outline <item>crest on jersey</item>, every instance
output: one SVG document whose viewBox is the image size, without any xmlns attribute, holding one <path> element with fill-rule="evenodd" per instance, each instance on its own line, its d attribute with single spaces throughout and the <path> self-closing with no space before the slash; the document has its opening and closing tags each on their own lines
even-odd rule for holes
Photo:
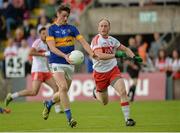
<svg viewBox="0 0 180 133">
<path fill-rule="evenodd" d="M 61 30 L 62 34 L 66 34 L 66 30 Z"/>
<path fill-rule="evenodd" d="M 69 33 L 71 33 L 71 30 L 69 29 L 66 31 Z"/>
</svg>

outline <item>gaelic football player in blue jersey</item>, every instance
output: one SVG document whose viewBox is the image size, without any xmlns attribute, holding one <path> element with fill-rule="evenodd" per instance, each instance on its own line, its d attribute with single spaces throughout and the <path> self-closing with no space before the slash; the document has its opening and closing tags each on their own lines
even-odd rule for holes
<svg viewBox="0 0 180 133">
<path fill-rule="evenodd" d="M 73 128 L 74 127 L 75 127 L 77 123 L 72 117 L 72 116 L 68 94 L 67 94 L 71 84 L 72 79 L 72 75 L 74 71 L 74 66 L 69 58 L 69 54 L 74 50 L 75 40 L 77 40 L 81 43 L 83 47 L 92 58 L 96 58 L 97 60 L 97 57 L 93 52 L 90 47 L 90 46 L 80 33 L 76 27 L 67 23 L 70 12 L 70 8 L 68 6 L 64 5 L 60 5 L 57 10 L 57 18 L 56 22 L 49 27 L 48 31 L 48 35 L 46 39 L 46 40 L 51 52 L 51 54 L 49 58 L 49 63 L 50 63 L 52 67 L 52 71 L 56 82 L 60 90 L 60 98 L 62 102 L 69 126 Z M 44 104 L 45 107 L 43 111 L 43 115 L 44 119 L 47 119 L 50 111 L 51 107 L 54 103 L 50 100 L 51 101 L 45 101 Z"/>
</svg>

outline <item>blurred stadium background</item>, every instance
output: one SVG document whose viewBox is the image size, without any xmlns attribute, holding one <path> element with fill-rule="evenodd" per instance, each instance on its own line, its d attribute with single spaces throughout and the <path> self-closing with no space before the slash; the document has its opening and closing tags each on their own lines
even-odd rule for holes
<svg viewBox="0 0 180 133">
<path fill-rule="evenodd" d="M 180 27 L 180 0 L 0 0 L 0 102 L 0 107 L 3 106 L 3 101 L 7 93 L 21 90 L 25 88 L 27 89 L 31 89 L 31 77 L 30 75 L 31 61 L 27 55 L 34 40 L 38 38 L 37 30 L 44 26 L 47 26 L 55 20 L 55 8 L 62 3 L 67 3 L 71 5 L 72 11 L 69 19 L 69 23 L 77 26 L 81 33 L 88 41 L 90 43 L 92 38 L 97 32 L 97 24 L 100 19 L 105 17 L 109 19 L 111 23 L 111 35 L 115 37 L 123 44 L 127 46 L 132 45 L 136 46 L 139 54 L 143 59 L 143 63 L 138 81 L 138 84 L 136 89 L 135 104 L 132 104 L 133 111 L 137 112 L 136 104 L 141 110 L 141 105 L 148 104 L 144 108 L 150 108 L 166 104 L 171 106 L 160 106 L 163 107 L 156 112 L 159 114 L 164 110 L 168 110 L 170 107 L 170 113 L 175 114 L 170 118 L 164 119 L 167 123 L 160 125 L 156 125 L 161 129 L 156 128 L 153 130 L 145 127 L 141 129 L 140 127 L 136 130 L 126 130 L 123 126 L 123 129 L 111 130 L 109 131 L 180 131 L 180 119 L 178 116 L 180 109 Z M 73 103 L 73 107 L 75 111 L 76 117 L 78 117 L 78 109 L 87 102 L 90 106 L 89 110 L 92 112 L 100 107 L 88 102 L 94 101 L 92 97 L 92 91 L 94 87 L 94 83 L 91 76 L 92 70 L 92 64 L 90 59 L 86 56 L 84 63 L 80 66 L 76 66 L 76 71 L 69 93 L 70 99 Z M 36 97 L 19 98 L 17 103 L 12 106 L 13 112 L 20 111 L 17 115 L 21 115 L 22 112 L 26 112 L 28 107 L 25 103 L 21 104 L 24 101 L 33 101 L 30 105 L 30 107 L 36 108 L 38 113 L 42 110 L 41 105 L 38 101 L 42 101 L 51 97 L 53 93 L 52 89 L 45 85 L 44 85 Z M 123 74 L 127 89 L 128 90 L 132 83 L 127 72 L 127 66 L 123 59 L 118 59 L 118 64 Z M 10 118 L 11 117 L 0 116 L 0 131 L 13 131 L 10 127 L 5 128 L 4 126 L 14 121 L 18 116 Z M 93 130 L 92 130 L 84 125 L 85 127 L 75 131 L 105 131 L 101 125 Z M 111 87 L 109 89 L 110 100 L 116 101 L 118 97 Z M 28 130 L 29 127 L 22 130 L 18 129 L 14 131 L 51 131 L 52 130 L 41 130 L 37 128 L 33 130 Z M 83 51 L 81 46 L 77 44 L 75 48 Z M 146 121 L 145 110 L 142 118 Z M 25 117 L 34 117 L 28 115 L 23 117 L 25 123 Z M 172 122 L 175 127 L 167 124 Z M 114 108 L 113 104 L 108 107 Z M 134 112 L 132 116 L 137 116 Z M 31 112 L 35 114 L 36 110 Z M 167 113 L 166 116 L 172 116 Z M 57 127 L 54 127 L 56 132 Z M 138 118 L 141 120 L 142 116 Z M 18 108 L 22 105 L 21 109 Z M 117 128 L 116 126 L 111 128 Z M 64 128 L 62 131 L 66 131 Z M 74 130 L 66 130 L 70 131 Z"/>
</svg>

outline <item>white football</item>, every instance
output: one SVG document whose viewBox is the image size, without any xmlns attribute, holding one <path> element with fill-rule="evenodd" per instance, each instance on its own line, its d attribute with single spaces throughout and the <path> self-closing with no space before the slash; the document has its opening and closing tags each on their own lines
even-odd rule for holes
<svg viewBox="0 0 180 133">
<path fill-rule="evenodd" d="M 71 52 L 69 56 L 69 58 L 72 62 L 74 65 L 78 65 L 82 63 L 83 63 L 84 59 L 84 55 L 81 51 L 77 50 L 75 50 Z"/>
</svg>

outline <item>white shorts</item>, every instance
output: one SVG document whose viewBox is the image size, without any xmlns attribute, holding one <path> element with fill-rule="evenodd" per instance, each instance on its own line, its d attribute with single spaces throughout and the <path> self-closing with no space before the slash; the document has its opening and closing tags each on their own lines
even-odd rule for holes
<svg viewBox="0 0 180 133">
<path fill-rule="evenodd" d="M 50 72 L 54 72 L 52 70 L 52 64 L 48 64 L 49 66 L 49 68 Z"/>
<path fill-rule="evenodd" d="M 51 64 L 51 68 L 52 72 L 51 70 L 52 73 L 60 72 L 64 72 L 65 76 L 66 79 L 71 80 L 72 80 L 72 76 L 74 72 L 74 65 L 62 64 L 53 63 Z"/>
</svg>

